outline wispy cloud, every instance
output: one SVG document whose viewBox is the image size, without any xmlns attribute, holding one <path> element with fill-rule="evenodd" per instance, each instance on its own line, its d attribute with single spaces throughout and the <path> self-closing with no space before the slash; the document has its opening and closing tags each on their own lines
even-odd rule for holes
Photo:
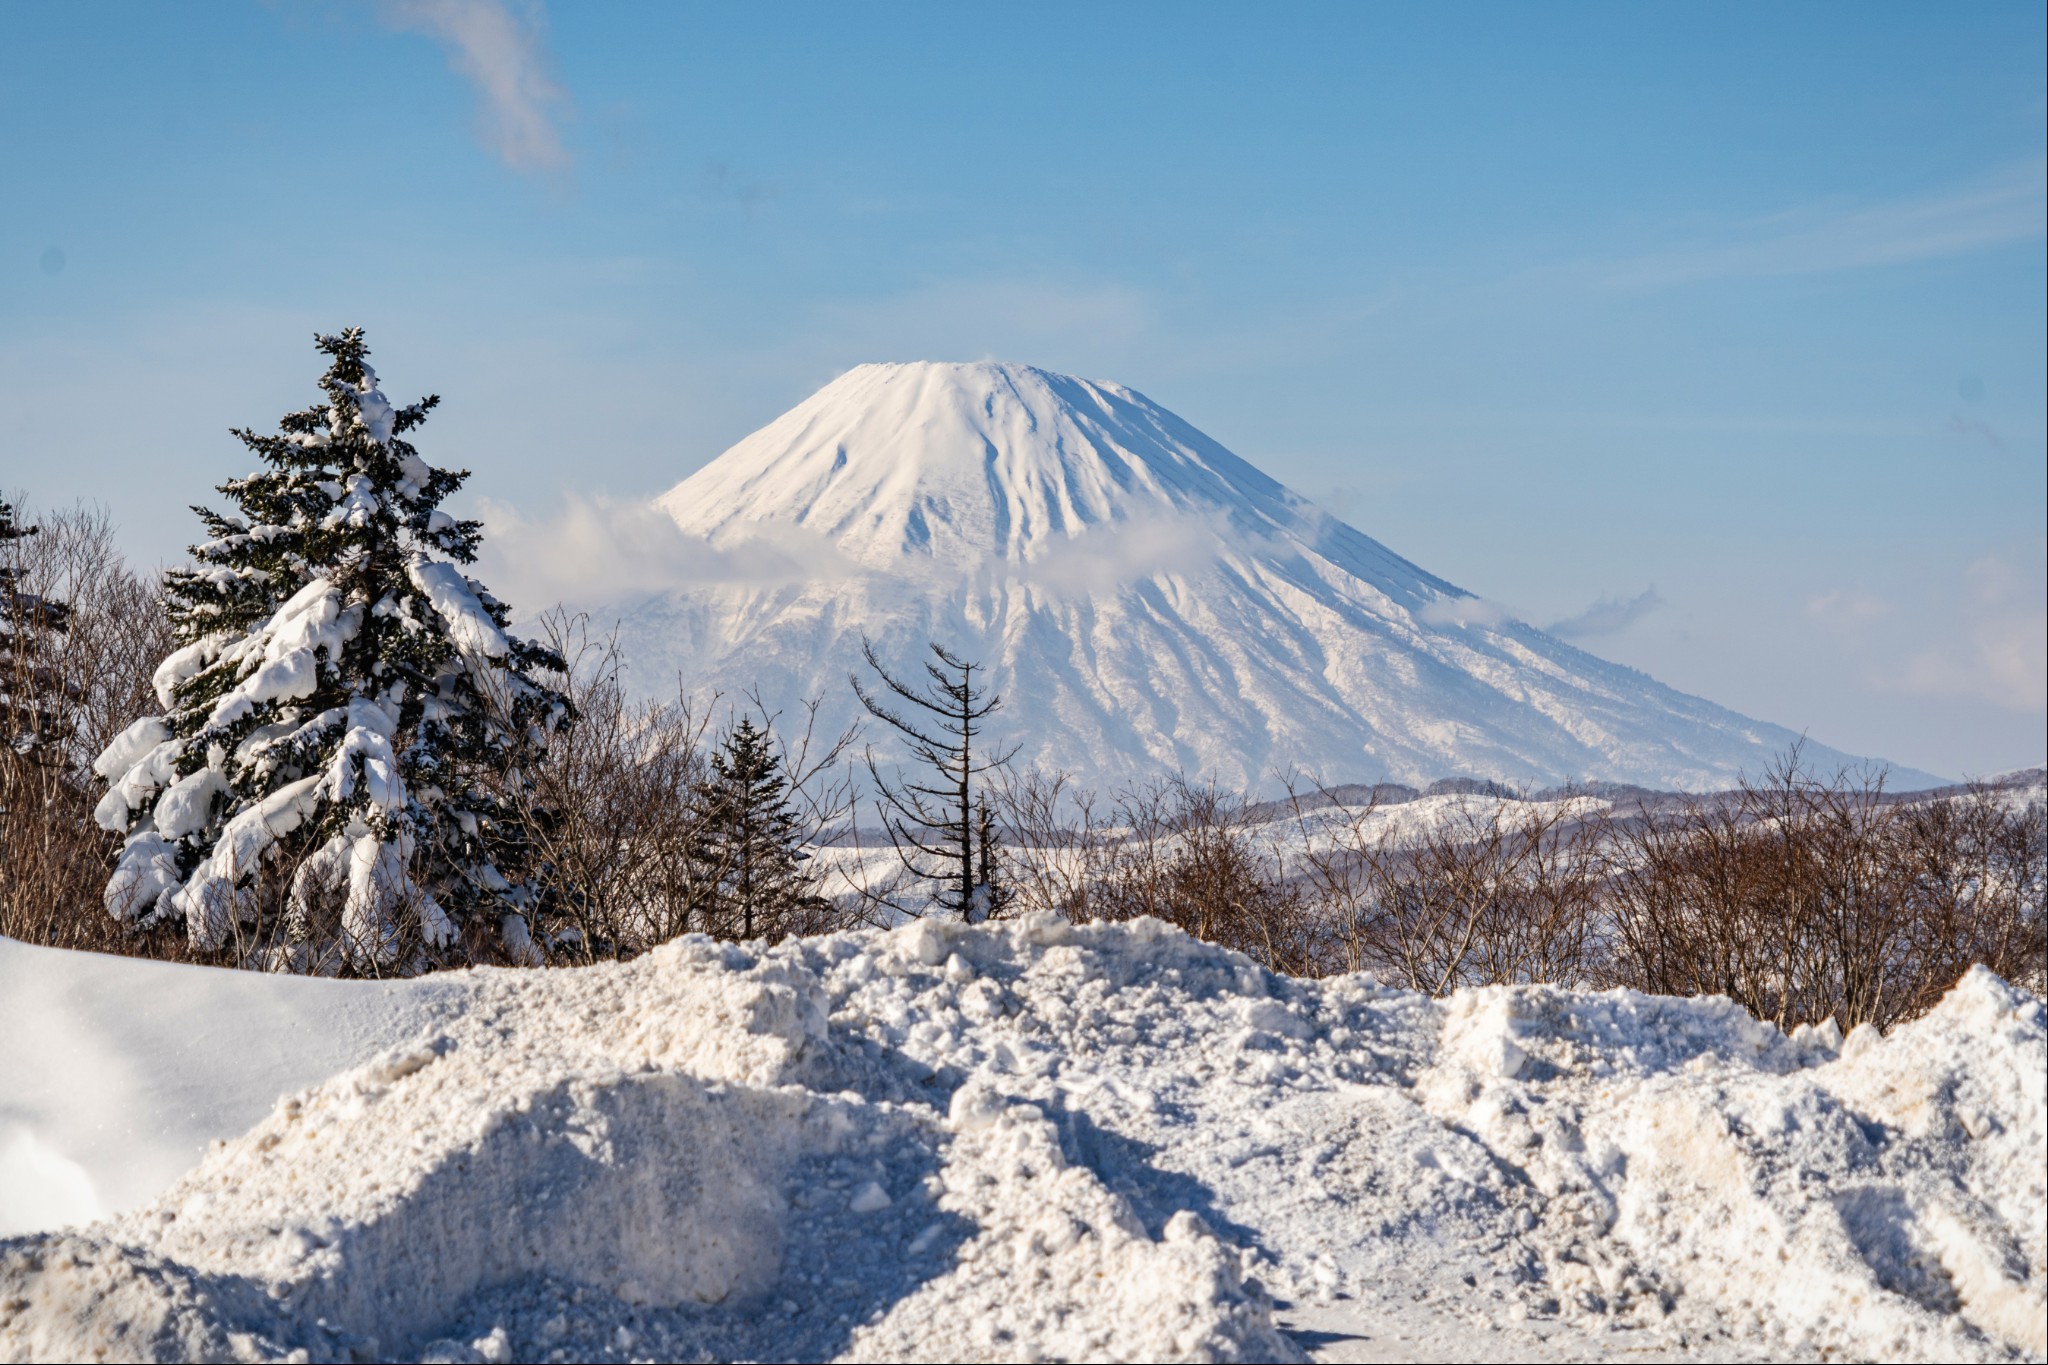
<svg viewBox="0 0 2048 1365">
<path fill-rule="evenodd" d="M 2041 562 L 1991 552 L 1972 562 L 1964 571 L 1960 589 L 1951 592 L 1944 605 L 1951 634 L 1932 648 L 1923 643 L 1906 653 L 1889 680 L 1897 690 L 1913 694 L 1985 700 L 2016 711 L 2038 714 L 2048 709 L 2048 612 L 2041 606 L 2048 591 Z"/>
<path fill-rule="evenodd" d="M 1515 618 L 1504 606 L 1476 596 L 1442 596 L 1425 603 L 1414 615 L 1425 624 L 1461 628 L 1479 627 L 1493 629 Z"/>
<path fill-rule="evenodd" d="M 1859 670 L 1874 691 L 1991 704 L 2017 712 L 2039 715 L 2048 708 L 2048 583 L 2041 561 L 2048 560 L 2048 546 L 2037 539 L 2027 546 L 1982 554 L 1958 575 L 1932 575 L 1881 596 L 1862 588 L 1835 589 L 1806 598 L 1802 626 L 1828 637 L 1837 660 L 1860 659 Z"/>
<path fill-rule="evenodd" d="M 1794 275 L 1870 267 L 1943 257 L 2043 236 L 2044 200 L 2048 200 L 2048 162 L 2035 160 L 2006 168 L 1997 174 L 1937 193 L 1857 206 L 1835 203 L 1780 213 L 1734 226 L 1721 241 L 1699 243 L 1610 264 L 1600 271 L 1603 283 L 1620 288 L 1655 288 L 1714 279 Z"/>
<path fill-rule="evenodd" d="M 2037 611 L 2017 613 L 1972 624 L 1965 639 L 1949 647 L 1919 651 L 1908 656 L 1898 672 L 1898 689 L 1913 694 L 1984 699 L 2016 711 L 2038 713 L 2048 706 L 2048 665 L 2048 614 Z"/>
<path fill-rule="evenodd" d="M 1808 597 L 1805 613 L 1811 618 L 1836 624 L 1853 624 L 1877 620 L 1892 613 L 1895 604 L 1870 593 L 1858 590 L 1838 589 Z"/>
<path fill-rule="evenodd" d="M 1266 542 L 1234 530 L 1221 514 L 1208 517 L 1147 517 L 1093 527 L 1071 540 L 1051 542 L 1036 559 L 1023 562 L 991 556 L 985 570 L 994 576 L 1043 585 L 1056 591 L 1077 593 L 1124 585 L 1157 575 L 1202 575 L 1214 568 L 1228 552 L 1271 548 Z"/>
<path fill-rule="evenodd" d="M 475 84 L 479 95 L 478 136 L 485 147 L 512 169 L 522 172 L 561 173 L 572 164 L 555 122 L 557 112 L 567 107 L 567 93 L 548 75 L 548 57 L 542 40 L 543 12 L 537 0 L 516 13 L 502 0 L 381 0 L 380 13 L 389 27 L 430 36 L 445 46 L 452 69 Z"/>
<path fill-rule="evenodd" d="M 651 501 L 568 495 L 558 515 L 531 520 L 510 505 L 482 499 L 480 511 L 486 532 L 478 569 L 495 594 L 526 616 L 558 604 L 592 608 L 688 589 L 710 587 L 774 587 L 860 572 L 827 542 L 794 528 L 783 536 L 766 527 L 749 541 L 719 547 L 684 531 Z"/>
<path fill-rule="evenodd" d="M 1578 613 L 1545 627 L 1546 633 L 1566 639 L 1582 639 L 1616 634 L 1663 606 L 1666 602 L 1652 585 L 1635 597 L 1623 598 L 1605 595 Z"/>
<path fill-rule="evenodd" d="M 1945 430 L 1950 434 L 1981 442 L 1993 448 L 2002 448 L 2004 443 L 1999 433 L 1987 423 L 1981 420 L 1967 417 L 1959 413 L 1952 413 Z"/>
</svg>

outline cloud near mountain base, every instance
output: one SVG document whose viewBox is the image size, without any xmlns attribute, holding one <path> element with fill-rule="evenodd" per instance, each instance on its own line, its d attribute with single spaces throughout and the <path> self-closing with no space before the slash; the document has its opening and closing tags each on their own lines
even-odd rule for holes
<svg viewBox="0 0 2048 1365">
<path fill-rule="evenodd" d="M 588 609 L 675 591 L 715 585 L 773 586 L 858 571 L 829 544 L 799 531 L 758 534 L 732 547 L 716 547 L 681 530 L 667 514 L 646 501 L 568 494 L 558 515 L 535 520 L 508 504 L 484 500 L 480 507 L 487 534 L 479 558 L 479 573 L 492 591 L 525 618 L 558 603 Z"/>
</svg>

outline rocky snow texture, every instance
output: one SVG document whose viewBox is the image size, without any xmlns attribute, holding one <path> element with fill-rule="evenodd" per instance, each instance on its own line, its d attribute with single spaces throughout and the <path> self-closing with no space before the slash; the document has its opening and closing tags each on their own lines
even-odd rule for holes
<svg viewBox="0 0 2048 1365">
<path fill-rule="evenodd" d="M 1528 988 L 1479 990 L 1436 1001 L 1353 977 L 1290 981 L 1151 921 L 1087 929 L 1039 918 L 969 929 L 927 922 L 758 949 L 684 938 L 626 966 L 437 977 L 410 1041 L 296 1095 L 138 1210 L 89 1227 L 0 1241 L 0 1359 L 785 1360 L 1247 1360 L 1409 1358 L 2006 1359 L 2042 1357 L 2048 1048 L 2041 1002 L 1979 971 L 1928 1016 L 1891 1034 L 1778 1033 L 1725 1002 Z M 262 990 L 342 989 L 342 984 L 269 981 Z"/>
<path fill-rule="evenodd" d="M 1481 776 L 1537 785 L 1596 778 L 1683 789 L 1724 788 L 1797 738 L 1575 649 L 1430 574 L 1294 494 L 1177 416 L 1130 389 L 1013 364 L 862 365 L 736 445 L 661 498 L 704 582 L 624 604 L 623 640 L 641 685 L 733 693 L 757 685 L 772 709 L 817 696 L 835 727 L 860 715 L 846 682 L 866 632 L 896 669 L 918 679 L 930 639 L 987 663 L 1007 705 L 990 737 L 1023 744 L 1020 761 L 1070 771 L 1098 788 L 1179 768 L 1241 786 L 1292 766 L 1339 781 Z M 1808 755 L 1825 768 L 1847 757 L 1814 745 Z"/>
</svg>

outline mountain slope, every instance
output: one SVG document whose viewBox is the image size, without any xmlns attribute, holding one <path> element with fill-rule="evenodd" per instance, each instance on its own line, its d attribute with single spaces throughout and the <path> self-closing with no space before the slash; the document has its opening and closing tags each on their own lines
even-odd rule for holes
<svg viewBox="0 0 2048 1365">
<path fill-rule="evenodd" d="M 1427 780 L 1458 773 L 1540 784 L 1587 777 L 1686 788 L 1722 786 L 1796 739 L 1792 733 L 1683 694 L 1514 621 L 1312 506 L 1184 421 L 1130 389 L 1009 364 L 913 364 L 859 366 L 731 449 L 658 500 L 687 536 L 704 541 L 725 571 L 699 586 L 634 603 L 621 632 L 640 679 L 680 677 L 692 689 L 757 687 L 772 707 L 819 695 L 827 723 L 859 715 L 846 681 L 866 633 L 896 668 L 913 669 L 928 639 L 987 661 L 1006 700 L 1003 729 L 1030 761 L 1108 785 L 1176 766 L 1243 784 L 1290 765 L 1340 779 Z M 1848 758 L 1813 745 L 1823 766 Z"/>
</svg>

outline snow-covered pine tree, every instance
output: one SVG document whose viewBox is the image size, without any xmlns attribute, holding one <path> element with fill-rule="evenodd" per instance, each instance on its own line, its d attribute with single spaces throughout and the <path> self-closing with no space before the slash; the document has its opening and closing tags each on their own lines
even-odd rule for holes
<svg viewBox="0 0 2048 1365">
<path fill-rule="evenodd" d="M 20 525 L 13 505 L 0 498 L 0 776 L 11 772 L 19 764 L 63 761 L 59 747 L 67 729 L 62 684 L 46 662 L 42 645 L 50 635 L 67 630 L 70 615 L 67 605 L 46 599 L 24 587 L 18 548 L 27 537 L 39 534 L 39 527 Z"/>
<path fill-rule="evenodd" d="M 802 823 L 790 800 L 788 777 L 770 734 L 743 716 L 723 739 L 711 762 L 711 771 L 696 793 L 700 825 L 691 852 L 705 891 L 699 915 L 712 933 L 746 940 L 800 927 L 816 918 L 826 906 L 805 866 L 811 855 L 803 849 Z"/>
<path fill-rule="evenodd" d="M 145 926 L 177 917 L 195 948 L 216 952 L 235 940 L 238 960 L 304 971 L 408 972 L 486 954 L 491 930 L 512 961 L 536 960 L 528 927 L 537 890 L 526 830 L 506 796 L 574 710 L 532 672 L 563 667 L 552 650 L 507 636 L 508 610 L 456 567 L 474 560 L 482 528 L 438 509 L 468 474 L 430 467 L 405 438 L 439 402 L 437 396 L 395 409 L 380 390 L 360 328 L 315 340 L 331 361 L 320 381 L 326 401 L 282 418 L 278 435 L 233 432 L 267 467 L 220 487 L 239 514 L 195 508 L 213 538 L 192 548 L 195 564 L 167 575 L 166 602 L 180 644 L 153 677 L 163 714 L 137 722 L 108 745 L 93 767 L 110 785 L 95 818 L 126 839 L 104 899 L 115 918 Z"/>
</svg>

